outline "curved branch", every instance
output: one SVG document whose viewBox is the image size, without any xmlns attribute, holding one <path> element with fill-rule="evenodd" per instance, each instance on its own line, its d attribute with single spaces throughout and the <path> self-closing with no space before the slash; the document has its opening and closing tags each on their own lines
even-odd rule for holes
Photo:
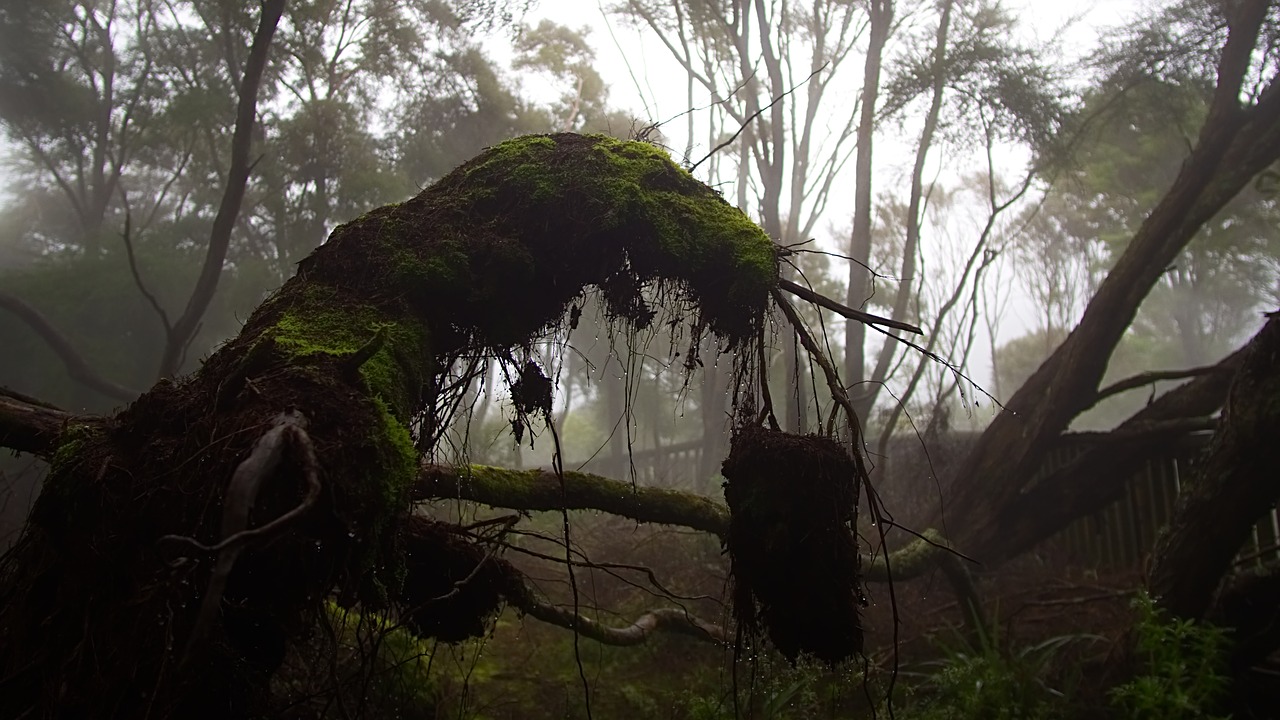
<svg viewBox="0 0 1280 720">
<path fill-rule="evenodd" d="M 194 627 L 189 636 L 181 661 L 185 666 L 217 615 L 230 574 L 240 553 L 253 541 L 275 536 L 311 509 L 319 498 L 322 490 L 318 477 L 318 467 L 313 444 L 305 430 L 308 422 L 305 416 L 295 410 L 280 414 L 274 419 L 272 428 L 262 435 L 246 459 L 239 464 L 228 486 L 223 503 L 222 540 L 211 546 L 206 546 L 192 538 L 171 534 L 160 537 L 160 542 L 181 543 L 205 553 L 218 554 Z M 261 526 L 249 529 L 249 516 L 263 483 L 272 477 L 290 447 L 299 455 L 298 462 L 307 481 L 307 490 L 301 502 L 288 512 Z"/>
<path fill-rule="evenodd" d="M 571 609 L 550 604 L 539 598 L 530 589 L 527 595 L 508 598 L 511 605 L 527 615 L 543 622 L 565 628 L 606 645 L 617 646 L 634 646 L 643 643 L 655 632 L 666 632 L 683 635 L 719 644 L 732 643 L 732 635 L 719 625 L 705 621 L 680 608 L 661 608 L 646 612 L 629 625 L 619 627 L 609 626 L 577 613 Z"/>
<path fill-rule="evenodd" d="M 1197 377 L 1216 372 L 1226 372 L 1216 364 L 1215 366 L 1205 366 L 1181 370 L 1144 372 L 1121 380 L 1099 390 L 1093 400 L 1095 406 L 1101 401 L 1114 395 L 1164 380 L 1176 380 Z"/>
<path fill-rule="evenodd" d="M 8 293 L 0 292 L 0 308 L 4 308 L 23 321 L 43 339 L 63 363 L 72 379 L 110 398 L 127 402 L 136 398 L 140 394 L 136 391 L 105 379 L 94 370 L 71 344 L 69 340 L 40 312 L 24 301 Z"/>
</svg>

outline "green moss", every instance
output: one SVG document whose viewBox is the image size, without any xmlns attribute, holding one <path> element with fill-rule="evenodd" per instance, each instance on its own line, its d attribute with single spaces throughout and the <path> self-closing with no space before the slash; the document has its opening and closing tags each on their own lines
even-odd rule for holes
<svg viewBox="0 0 1280 720">
<path fill-rule="evenodd" d="M 448 196 L 441 199 L 471 217 L 518 218 L 521 242 L 500 249 L 514 267 L 534 269 L 543 249 L 589 257 L 598 236 L 611 236 L 622 241 L 625 258 L 638 282 L 656 279 L 680 281 L 716 326 L 738 336 L 754 327 L 777 280 L 777 260 L 774 242 L 747 216 L 679 166 L 659 147 L 597 135 L 559 135 L 518 138 L 493 147 L 441 185 Z M 450 260 L 446 266 L 457 270 L 463 263 Z M 434 277 L 449 274 L 441 268 Z M 563 239 L 574 234 L 590 237 Z"/>
<path fill-rule="evenodd" d="M 373 400 L 378 409 L 381 421 L 382 447 L 384 454 L 382 466 L 388 473 L 381 484 L 384 489 L 384 497 L 389 509 L 395 510 L 403 506 L 406 492 L 416 479 L 418 471 L 419 454 L 409 431 L 405 425 L 399 421 L 387 404 L 376 396 Z"/>
<path fill-rule="evenodd" d="M 276 347 L 292 361 L 303 361 L 315 357 L 353 358 L 370 347 L 370 343 L 378 343 L 377 351 L 360 361 L 359 372 L 371 394 L 386 401 L 395 416 L 407 424 L 428 369 L 426 331 L 414 322 L 391 322 L 385 313 L 371 305 L 354 304 L 339 297 L 335 290 L 321 285 L 306 286 L 301 298 L 283 313 L 275 325 L 273 335 Z"/>
<path fill-rule="evenodd" d="M 890 569 L 893 577 L 910 578 L 919 575 L 926 566 L 936 563 L 946 552 L 947 542 L 937 530 L 930 528 L 921 533 L 921 537 L 909 544 L 891 553 L 887 560 L 883 554 L 879 554 L 863 568 L 865 578 L 870 581 L 886 581 L 890 579 Z"/>
<path fill-rule="evenodd" d="M 85 448 L 97 440 L 100 436 L 101 430 L 95 426 L 83 423 L 69 422 L 63 431 L 59 439 L 58 446 L 50 461 L 55 473 L 77 460 Z"/>
<path fill-rule="evenodd" d="M 398 592 L 407 573 L 405 558 L 392 548 L 394 544 L 387 534 L 407 504 L 407 494 L 418 475 L 419 453 L 405 424 L 398 420 L 388 405 L 379 397 L 374 396 L 373 403 L 378 412 L 378 436 L 372 439 L 379 454 L 378 473 L 369 475 L 359 487 L 363 488 L 364 496 L 354 500 L 365 508 L 364 516 L 374 518 L 369 537 L 356 561 L 362 573 L 366 574 L 370 588 L 379 603 L 385 603 L 390 595 L 388 588 Z"/>
<path fill-rule="evenodd" d="M 544 167 L 545 159 L 558 148 L 556 142 L 549 136 L 532 135 L 512 139 L 491 147 L 480 157 L 484 159 L 469 171 L 479 175 L 486 175 L 494 171 L 508 172 L 511 181 L 519 184 L 530 200 L 537 202 L 544 202 L 557 196 L 558 190 L 555 177 L 545 172 Z M 486 187 L 485 191 L 495 189 Z"/>
</svg>

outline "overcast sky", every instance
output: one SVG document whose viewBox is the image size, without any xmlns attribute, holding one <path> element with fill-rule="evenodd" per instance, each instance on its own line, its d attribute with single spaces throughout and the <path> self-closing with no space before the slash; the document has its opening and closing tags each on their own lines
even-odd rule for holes
<svg viewBox="0 0 1280 720">
<path fill-rule="evenodd" d="M 606 18 L 598 0 L 566 1 L 544 0 L 533 7 L 525 21 L 534 25 L 543 17 L 571 27 L 590 27 L 590 40 L 597 52 L 596 67 L 609 85 L 611 104 L 649 122 L 669 119 L 687 110 L 683 72 L 656 37 L 613 18 Z M 1050 40 L 1061 33 L 1063 51 L 1079 58 L 1095 47 L 1100 35 L 1132 18 L 1152 3 L 1141 0 L 1087 0 L 1080 3 L 1038 0 L 1008 0 L 1005 4 L 1024 24 L 1029 40 Z M 846 179 L 826 211 L 827 219 L 816 227 L 819 242 L 833 250 L 840 250 L 845 239 L 834 231 L 847 226 L 852 212 L 852 183 Z M 1016 292 L 998 333 L 998 344 L 1027 333 L 1036 323 L 1037 313 L 1021 292 Z M 903 173 L 912 152 L 909 145 L 895 146 L 891 137 L 882 137 L 876 146 L 877 173 Z M 970 375 L 981 384 L 990 386 L 990 354 L 986 339 L 979 340 L 969 363 Z M 685 143 L 683 122 L 675 122 L 664 129 L 672 148 L 682 149 Z M 852 58 L 844 72 L 852 84 L 861 81 L 859 59 Z M 1012 166 L 1025 161 L 1026 153 L 1009 147 L 1006 161 Z M 492 44 L 494 54 L 503 57 L 502 38 L 495 38 Z M 700 158 L 709 148 L 695 146 L 693 155 Z M 851 98 L 858 90 L 850 86 L 848 94 Z M 939 177 L 946 182 L 946 170 Z"/>
</svg>

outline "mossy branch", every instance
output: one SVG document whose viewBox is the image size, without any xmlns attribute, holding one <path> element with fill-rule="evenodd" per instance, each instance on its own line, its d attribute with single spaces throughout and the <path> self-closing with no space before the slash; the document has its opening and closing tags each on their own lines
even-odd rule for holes
<svg viewBox="0 0 1280 720">
<path fill-rule="evenodd" d="M 598 510 L 641 522 L 674 525 L 711 533 L 724 540 L 729 527 L 729 509 L 715 500 L 688 492 L 637 486 L 588 473 L 565 471 L 563 489 L 556 474 L 544 469 L 516 470 L 480 465 L 459 468 L 425 463 L 411 491 L 412 501 L 420 503 L 435 499 L 460 499 L 497 507 L 529 511 Z M 887 555 L 864 556 L 862 563 L 864 579 L 873 582 L 887 582 L 891 567 L 893 580 L 904 580 L 919 576 L 936 566 L 944 557 L 958 560 L 936 530 L 926 530 L 916 541 Z"/>
<path fill-rule="evenodd" d="M 679 491 L 631 485 L 588 473 L 565 471 L 563 492 L 559 476 L 548 470 L 515 470 L 474 464 L 463 468 L 424 464 L 410 495 L 416 503 L 440 497 L 470 500 L 490 505 L 530 511 L 597 510 L 643 522 L 676 525 L 724 536 L 728 528 L 728 509 L 707 497 Z"/>
</svg>

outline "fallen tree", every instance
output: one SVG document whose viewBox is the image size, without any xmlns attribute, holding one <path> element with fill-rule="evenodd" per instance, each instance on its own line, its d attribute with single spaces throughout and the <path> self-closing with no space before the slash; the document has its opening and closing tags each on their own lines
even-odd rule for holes
<svg viewBox="0 0 1280 720">
<path fill-rule="evenodd" d="M 471 545 L 405 529 L 420 455 L 448 422 L 448 370 L 475 355 L 508 358 L 527 350 L 531 337 L 559 322 L 587 286 L 598 287 L 610 316 L 639 326 L 654 320 L 641 288 L 660 286 L 695 338 L 710 330 L 735 347 L 756 337 L 778 272 L 773 243 L 746 217 L 651 146 L 599 137 L 562 135 L 524 138 L 497 145 L 406 203 L 381 208 L 339 228 L 196 374 L 157 384 L 113 418 L 65 418 L 51 446 L 51 410 L 9 395 L 0 443 L 23 450 L 44 444 L 52 469 L 22 537 L 0 565 L 0 677 L 4 677 L 0 714 L 196 717 L 260 710 L 266 702 L 266 684 L 289 642 L 329 594 L 374 610 L 405 602 L 432 607 L 413 590 L 465 581 L 440 570 L 453 564 L 476 569 Z M 510 572 L 493 574 L 495 593 L 420 625 L 441 637 L 458 638 L 481 626 L 501 598 L 519 597 Z M 551 410 L 551 383 L 527 354 L 512 384 L 519 424 Z M 422 557 L 433 547 L 437 567 L 409 567 L 406 542 Z"/>
</svg>

